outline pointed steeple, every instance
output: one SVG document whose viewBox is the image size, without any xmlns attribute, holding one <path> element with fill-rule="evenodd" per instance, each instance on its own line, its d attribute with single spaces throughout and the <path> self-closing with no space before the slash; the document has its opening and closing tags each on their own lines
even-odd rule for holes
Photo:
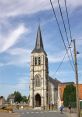
<svg viewBox="0 0 82 117">
<path fill-rule="evenodd" d="M 34 53 L 38 53 L 42 52 L 46 53 L 44 50 L 43 41 L 42 40 L 42 36 L 41 32 L 40 25 L 38 27 L 37 34 L 35 47 L 33 51 L 31 52 Z"/>
<path fill-rule="evenodd" d="M 39 25 L 37 33 L 36 42 L 35 48 L 38 49 L 44 49 L 43 45 L 41 32 L 40 27 L 40 25 Z"/>
</svg>

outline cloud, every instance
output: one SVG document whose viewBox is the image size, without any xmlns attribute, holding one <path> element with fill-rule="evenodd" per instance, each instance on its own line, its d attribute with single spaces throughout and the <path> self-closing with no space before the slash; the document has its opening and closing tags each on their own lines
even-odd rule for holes
<svg viewBox="0 0 82 117">
<path fill-rule="evenodd" d="M 30 56 L 31 50 L 30 49 L 26 50 L 28 49 L 18 48 L 14 48 L 7 51 L 7 53 L 11 55 L 11 60 L 6 64 L 8 65 L 12 65 L 21 66 L 21 65 L 25 66 L 25 63 L 27 66 L 30 62 Z"/>
<path fill-rule="evenodd" d="M 9 58 L 10 59 L 5 62 L 7 63 L 1 63 L 0 66 L 1 67 L 9 65 L 22 66 L 29 65 L 30 67 L 30 62 L 31 50 L 30 49 L 16 48 L 11 48 L 7 50 L 6 53 L 7 55 L 8 53 Z M 65 54 L 65 51 L 62 51 L 53 55 L 50 54 L 48 55 L 49 63 L 56 63 L 61 62 Z M 68 57 L 66 55 L 64 62 L 68 61 Z"/>
<path fill-rule="evenodd" d="M 23 66 L 27 66 L 25 65 L 30 66 L 30 61 L 31 57 L 30 59 L 31 53 L 31 49 L 17 48 L 11 48 L 7 50 L 6 53 L 7 55 L 8 53 L 9 59 L 8 61 L 6 58 L 6 62 L 2 63 L 0 63 L 0 67 L 7 66 L 8 65 Z M 53 54 L 48 54 L 49 63 L 53 63 L 53 64 L 61 62 L 63 59 L 64 55 L 65 57 L 63 62 L 68 62 L 69 60 L 69 59 L 66 53 L 66 57 L 65 55 L 66 51 L 61 51 L 57 53 L 56 53 L 52 55 Z M 82 54 L 79 54 L 78 57 L 78 59 L 81 59 L 82 58 Z M 70 58 L 71 60 L 70 50 L 69 53 Z"/>
<path fill-rule="evenodd" d="M 47 10 L 51 9 L 50 2 L 49 0 L 36 0 L 36 3 L 35 0 L 27 0 L 29 1 L 25 0 L 18 0 L 20 1 L 16 0 L 8 1 L 10 0 L 3 0 L 1 1 L 0 2 L 0 14 L 2 14 L 1 16 L 0 17 L 9 17 L 13 16 L 11 17 L 20 15 L 29 14 L 36 13 L 40 11 Z M 77 1 L 73 0 L 67 0 L 68 7 L 71 7 L 73 9 L 79 6 L 82 6 L 82 1 L 80 0 Z M 55 8 L 57 7 L 57 0 L 53 1 L 55 0 L 52 0 L 53 3 Z M 64 6 L 64 0 L 62 0 L 60 1 L 62 6 Z M 2 13 L 2 9 L 3 9 L 3 13 Z"/>
<path fill-rule="evenodd" d="M 4 63 L 0 63 L 0 67 L 3 67 L 4 65 Z"/>
<path fill-rule="evenodd" d="M 11 47 L 18 41 L 19 41 L 21 35 L 25 33 L 27 31 L 28 33 L 28 29 L 26 29 L 26 28 L 22 23 L 21 25 L 17 27 L 17 28 L 12 31 L 10 31 L 8 35 L 2 36 L 0 39 L 0 53 L 7 51 L 10 47 Z"/>
<path fill-rule="evenodd" d="M 31 50 L 30 49 L 16 48 L 10 48 L 12 49 L 8 49 L 6 52 L 7 55 L 8 53 L 8 58 L 9 56 L 8 61 L 6 58 L 6 62 L 4 62 L 0 63 L 0 67 L 11 65 L 18 66 L 22 66 L 22 67 L 27 65 L 28 68 L 28 64 L 30 67 L 29 63 L 30 65 L 30 56 Z"/>
<path fill-rule="evenodd" d="M 5 63 L 0 63 L 0 67 L 6 66 L 9 65 L 22 66 L 29 65 L 30 67 L 30 62 L 31 50 L 30 49 L 16 48 L 10 48 L 12 49 L 8 49 L 6 52 L 6 55 L 7 53 L 9 57 L 9 61 L 8 59 Z M 48 55 L 49 63 L 58 63 L 62 61 L 65 54 L 65 51 L 60 51 L 60 52 L 53 55 L 50 54 Z M 69 60 L 67 55 L 66 54 L 64 61 L 62 62 L 67 62 Z M 82 55 L 79 55 L 78 58 L 82 58 Z M 70 57 L 70 54 L 69 55 Z"/>
<path fill-rule="evenodd" d="M 2 8 L 3 9 L 4 7 L 3 13 L 1 17 L 7 17 L 20 15 L 24 14 L 28 14 L 37 12 L 44 9 L 48 9 L 49 5 L 49 1 L 47 2 L 44 0 L 37 1 L 39 0 L 37 0 L 36 4 L 35 1 L 36 0 L 30 0 L 26 1 L 28 0 L 22 0 L 24 1 L 20 0 L 21 1 L 14 0 L 10 1 L 6 0 L 7 1 L 3 0 L 3 2 L 2 0 L 0 4 L 1 6 L 0 13 Z"/>
<path fill-rule="evenodd" d="M 7 53 L 11 55 L 19 55 L 30 54 L 31 50 L 29 49 L 17 48 L 13 48 L 9 49 L 6 53 Z"/>
</svg>

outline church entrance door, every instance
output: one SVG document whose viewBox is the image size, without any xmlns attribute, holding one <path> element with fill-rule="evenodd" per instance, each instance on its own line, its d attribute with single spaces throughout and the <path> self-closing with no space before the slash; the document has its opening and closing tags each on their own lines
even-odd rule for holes
<svg viewBox="0 0 82 117">
<path fill-rule="evenodd" d="M 41 96 L 38 94 L 36 94 L 35 99 L 35 106 L 37 107 L 41 107 Z"/>
</svg>

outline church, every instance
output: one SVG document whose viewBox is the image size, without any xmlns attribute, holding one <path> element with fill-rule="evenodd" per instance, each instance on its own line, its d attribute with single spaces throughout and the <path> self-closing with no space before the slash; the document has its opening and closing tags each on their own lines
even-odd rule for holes
<svg viewBox="0 0 82 117">
<path fill-rule="evenodd" d="M 30 71 L 30 96 L 29 101 L 30 99 L 29 105 L 30 107 L 35 108 L 39 108 L 43 109 L 48 107 L 49 104 L 55 104 L 53 105 L 57 104 L 58 96 L 58 84 L 61 84 L 59 83 L 61 82 L 56 79 L 54 79 L 49 76 L 48 61 L 48 57 L 46 52 L 45 51 L 43 43 L 41 29 L 39 24 L 38 28 L 37 33 L 35 46 L 32 52 L 31 51 L 31 56 Z"/>
</svg>

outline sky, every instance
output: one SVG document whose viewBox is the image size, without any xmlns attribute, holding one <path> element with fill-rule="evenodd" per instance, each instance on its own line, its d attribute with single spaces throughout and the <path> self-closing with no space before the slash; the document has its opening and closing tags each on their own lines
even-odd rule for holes
<svg viewBox="0 0 82 117">
<path fill-rule="evenodd" d="M 75 75 L 74 71 L 71 66 L 67 54 L 59 70 L 57 72 L 57 69 L 63 58 L 66 52 L 65 48 L 60 35 L 57 23 L 53 14 L 49 0 L 36 0 L 36 3 L 35 0 L 0 0 L 0 96 L 5 96 L 3 97 L 7 98 L 7 96 L 15 91 L 20 91 L 22 95 L 24 95 L 28 96 L 29 95 L 29 91 L 30 71 L 30 61 L 31 51 L 34 49 L 36 37 L 38 26 L 40 24 L 42 35 L 43 42 L 45 50 L 47 54 L 49 62 L 49 75 L 54 78 L 56 78 L 62 82 L 68 82 L 72 81 L 75 82 Z M 70 23 L 71 28 L 72 38 L 76 40 L 76 45 L 77 51 L 80 53 L 77 55 L 79 83 L 82 83 L 82 77 L 81 79 L 82 73 L 82 0 L 67 0 L 67 5 Z M 66 35 L 63 26 L 62 20 L 60 14 L 57 0 L 52 0 L 57 17 L 67 48 L 68 48 L 68 44 L 66 39 Z M 63 14 L 64 19 L 66 26 L 68 34 L 69 41 L 71 40 L 67 21 L 65 6 L 64 0 L 61 0 L 60 2 Z M 73 47 L 73 43 L 71 43 L 71 48 L 73 56 L 74 56 Z M 71 61 L 72 63 L 72 60 L 70 56 Z"/>
</svg>

